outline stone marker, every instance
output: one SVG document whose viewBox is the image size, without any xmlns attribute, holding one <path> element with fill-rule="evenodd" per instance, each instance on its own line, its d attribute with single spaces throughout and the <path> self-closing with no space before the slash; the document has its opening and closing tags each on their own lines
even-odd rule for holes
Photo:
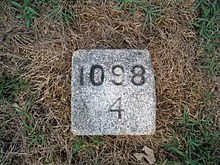
<svg viewBox="0 0 220 165">
<path fill-rule="evenodd" d="M 154 76 L 150 58 L 149 52 L 144 50 L 137 50 L 101 49 L 94 49 L 90 50 L 79 50 L 74 52 L 72 60 L 72 88 L 71 111 L 72 132 L 76 135 L 144 135 L 153 134 L 155 130 L 156 100 L 155 97 L 155 87 Z"/>
</svg>

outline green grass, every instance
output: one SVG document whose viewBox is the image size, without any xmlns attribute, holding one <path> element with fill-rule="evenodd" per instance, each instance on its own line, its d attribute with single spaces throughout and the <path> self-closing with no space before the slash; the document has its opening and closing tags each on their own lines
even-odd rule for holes
<svg viewBox="0 0 220 165">
<path fill-rule="evenodd" d="M 206 102 L 211 102 L 213 99 L 215 95 L 213 94 L 215 93 L 209 92 L 205 92 L 204 91 L 203 96 Z"/>
<path fill-rule="evenodd" d="M 75 2 L 74 1 L 70 1 L 64 0 L 65 1 L 59 0 L 35 0 L 37 1 L 25 0 L 20 1 L 18 0 L 8 0 L 8 2 L 12 5 L 14 13 L 15 16 L 20 19 L 24 20 L 25 25 L 28 29 L 31 25 L 31 24 L 35 18 L 41 16 L 42 14 L 42 12 L 46 13 L 46 18 L 51 18 L 53 21 L 58 22 L 67 23 L 75 18 L 77 14 L 74 11 L 72 7 Z M 42 11 L 42 8 L 46 10 L 44 11 Z M 47 8 L 44 7 L 47 6 Z"/>
<path fill-rule="evenodd" d="M 20 78 L 20 74 L 21 70 L 17 68 L 16 72 L 12 73 L 8 71 L 2 70 L 4 71 L 0 73 L 0 164 L 9 164 L 6 162 L 8 162 L 7 158 L 8 158 L 10 154 L 8 153 L 18 151 L 20 148 L 20 143 L 18 139 L 20 138 L 19 128 L 18 125 L 19 125 L 17 115 L 15 111 L 15 108 L 12 107 L 12 103 L 20 101 L 17 97 L 23 92 L 24 92 L 28 91 L 29 87 L 29 86 L 28 82 L 24 79 Z"/>
<path fill-rule="evenodd" d="M 68 23 L 69 21 L 74 19 L 77 15 L 73 9 L 72 10 L 72 5 L 67 5 L 66 1 L 52 0 L 50 0 L 51 5 L 53 6 L 51 10 L 49 12 L 48 17 L 53 18 L 51 19 L 57 22 Z"/>
<path fill-rule="evenodd" d="M 18 74 L 12 74 L 5 71 L 3 71 L 0 76 L 0 103 L 3 104 L 7 101 L 12 103 L 14 99 L 16 99 L 20 93 L 26 91 L 29 87 L 28 82 L 25 80 L 20 78 Z M 31 143 L 31 145 L 38 144 L 42 144 L 44 139 L 45 133 L 41 132 L 38 128 L 37 130 L 37 124 L 31 112 L 30 113 L 31 105 L 32 101 L 30 99 L 25 105 L 21 106 L 17 104 L 13 104 L 13 106 L 19 115 L 20 117 L 20 122 L 24 130 L 25 135 L 30 139 Z"/>
<path fill-rule="evenodd" d="M 216 0 L 198 0 L 195 6 L 195 7 L 197 11 L 198 9 L 199 13 L 198 19 L 197 17 L 192 24 L 197 30 L 200 38 L 199 46 L 200 44 L 200 49 L 203 49 L 205 56 L 206 57 L 202 60 L 200 68 L 207 69 L 210 75 L 219 75 L 220 73 L 220 44 L 220 23 L 219 25 L 220 17 L 220 3 Z"/>
<path fill-rule="evenodd" d="M 75 141 L 73 145 L 72 146 L 73 151 L 74 153 L 79 152 L 84 149 L 87 144 L 88 144 L 87 140 L 83 137 L 78 137 Z"/>
<path fill-rule="evenodd" d="M 22 91 L 26 90 L 28 88 L 28 84 L 26 80 L 20 78 L 18 74 L 12 74 L 8 72 L 4 71 L 0 74 L 0 104 L 5 98 L 7 101 L 11 101 L 16 98 L 18 94 Z"/>
<path fill-rule="evenodd" d="M 92 152 L 94 151 L 94 147 L 104 144 L 104 142 L 100 137 L 96 136 L 92 136 L 89 138 L 83 137 L 85 136 L 81 136 L 77 138 L 73 144 L 72 147 L 73 152 L 76 153 L 80 152 L 84 150 L 88 151 L 92 151 Z"/>
<path fill-rule="evenodd" d="M 220 161 L 218 155 L 220 144 L 219 145 L 220 132 L 218 132 L 215 128 L 213 123 L 213 119 L 209 116 L 203 116 L 201 111 L 200 111 L 198 116 L 196 119 L 192 118 L 190 118 L 188 114 L 188 110 L 185 110 L 184 115 L 182 120 L 178 122 L 175 126 L 175 130 L 173 136 L 174 138 L 172 143 L 170 144 L 166 144 L 165 146 L 169 151 L 170 155 L 174 156 L 174 155 L 184 164 L 196 165 L 199 164 L 216 164 L 220 163 Z"/>
<path fill-rule="evenodd" d="M 31 23 L 35 17 L 39 16 L 39 13 L 37 11 L 36 6 L 32 1 L 28 0 L 21 0 L 23 1 L 15 0 L 10 0 L 9 3 L 11 3 L 11 4 L 14 8 L 15 14 L 19 19 L 23 19 L 26 27 L 29 28 Z"/>
<path fill-rule="evenodd" d="M 144 14 L 145 19 L 143 25 L 143 32 L 147 26 L 151 34 L 154 26 L 154 24 L 155 20 L 159 17 L 160 17 L 163 11 L 159 6 L 156 6 L 151 4 L 147 2 L 142 2 L 139 0 L 115 0 L 116 4 L 117 2 L 116 8 L 120 9 L 124 9 L 129 11 L 128 16 L 130 16 L 134 14 L 134 13 L 138 11 L 142 11 Z"/>
<path fill-rule="evenodd" d="M 45 132 L 43 132 L 39 129 L 38 128 L 37 123 L 35 119 L 30 110 L 31 110 L 31 105 L 32 101 L 29 101 L 23 106 L 22 107 L 17 104 L 14 104 L 13 106 L 16 110 L 20 117 L 20 122 L 24 131 L 25 136 L 28 137 L 30 143 L 29 144 L 30 147 L 34 145 L 42 145 L 44 142 L 45 136 L 48 134 Z"/>
</svg>

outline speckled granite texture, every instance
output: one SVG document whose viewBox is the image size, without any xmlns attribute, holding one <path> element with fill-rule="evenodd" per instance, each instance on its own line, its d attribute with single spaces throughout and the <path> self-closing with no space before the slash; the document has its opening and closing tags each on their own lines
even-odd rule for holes
<svg viewBox="0 0 220 165">
<path fill-rule="evenodd" d="M 149 51 L 143 50 L 134 50 L 130 49 L 126 50 L 112 49 L 89 49 L 87 50 L 79 50 L 73 53 L 72 62 L 72 75 L 71 122 L 72 126 L 71 129 L 74 135 L 145 135 L 154 134 L 155 130 L 156 104 L 154 75 L 151 63 Z"/>
</svg>

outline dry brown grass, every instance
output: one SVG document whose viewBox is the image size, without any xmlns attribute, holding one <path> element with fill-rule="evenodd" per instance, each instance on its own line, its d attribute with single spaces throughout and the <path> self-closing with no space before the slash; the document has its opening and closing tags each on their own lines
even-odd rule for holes
<svg viewBox="0 0 220 165">
<path fill-rule="evenodd" d="M 19 149 L 17 155 L 8 151 L 9 157 L 20 156 L 23 164 L 40 164 L 45 163 L 56 164 L 138 164 L 133 155 L 134 152 L 139 152 L 146 145 L 154 149 L 157 159 L 160 160 L 166 156 L 163 149 L 162 145 L 169 141 L 173 126 L 175 121 L 183 111 L 184 107 L 188 107 L 192 116 L 194 116 L 198 110 L 205 106 L 204 100 L 202 94 L 207 90 L 213 88 L 217 89 L 218 83 L 208 86 L 204 79 L 205 75 L 195 66 L 196 52 L 195 43 L 196 33 L 188 23 L 193 20 L 194 14 L 191 9 L 191 5 L 194 1 L 187 1 L 183 3 L 173 1 L 157 3 L 166 9 L 164 13 L 157 22 L 152 34 L 147 31 L 142 32 L 143 13 L 139 12 L 126 19 L 126 12 L 122 10 L 113 10 L 115 4 L 108 2 L 99 3 L 90 1 L 87 6 L 80 4 L 73 6 L 78 15 L 78 17 L 68 25 L 65 25 L 46 20 L 42 16 L 36 19 L 34 23 L 39 25 L 38 30 L 32 29 L 26 30 L 22 23 L 11 16 L 6 14 L 2 15 L 2 23 L 1 29 L 4 35 L 4 38 L 1 43 L 0 66 L 12 70 L 28 60 L 31 63 L 26 66 L 23 76 L 30 81 L 32 94 L 26 94 L 17 99 L 17 103 L 22 107 L 27 102 L 30 96 L 34 94 L 36 96 L 31 111 L 36 121 L 36 127 L 47 134 L 43 143 L 29 147 L 30 142 L 30 138 L 24 136 L 14 137 L 20 138 Z M 70 131 L 70 90 L 71 60 L 72 52 L 82 48 L 121 48 L 148 49 L 151 53 L 153 65 L 155 70 L 157 101 L 157 124 L 156 133 L 151 136 L 102 136 L 104 143 L 95 147 L 92 153 L 88 148 L 78 153 L 73 153 L 72 145 L 77 137 L 73 136 Z M 19 121 L 16 122 L 14 132 L 19 131 Z M 220 98 L 216 98 L 217 103 Z M 14 119 L 14 114 L 10 114 Z M 87 137 L 88 141 L 92 137 Z"/>
</svg>

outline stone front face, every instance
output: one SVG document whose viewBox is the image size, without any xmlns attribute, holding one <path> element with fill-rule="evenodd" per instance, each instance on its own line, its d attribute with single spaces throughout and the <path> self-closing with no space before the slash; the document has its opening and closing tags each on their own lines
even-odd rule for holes
<svg viewBox="0 0 220 165">
<path fill-rule="evenodd" d="M 155 95 L 155 84 L 153 70 L 151 64 L 150 56 L 148 51 L 141 50 L 95 49 L 89 50 L 79 50 L 74 52 L 72 60 L 72 83 L 71 114 L 72 132 L 76 135 L 144 135 L 153 134 L 155 130 L 156 102 Z"/>
</svg>

